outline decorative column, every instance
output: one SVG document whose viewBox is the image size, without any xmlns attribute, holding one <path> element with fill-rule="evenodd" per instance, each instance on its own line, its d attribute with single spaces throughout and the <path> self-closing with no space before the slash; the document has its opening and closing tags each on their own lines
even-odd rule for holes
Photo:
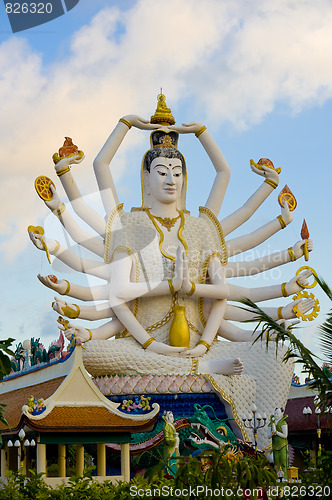
<svg viewBox="0 0 332 500">
<path fill-rule="evenodd" d="M 77 475 L 82 477 L 83 476 L 84 468 L 84 448 L 83 444 L 77 444 L 76 447 L 76 473 Z"/>
<path fill-rule="evenodd" d="M 124 481 L 129 482 L 130 480 L 130 452 L 129 443 L 122 443 L 121 446 L 121 475 L 124 476 Z"/>
<path fill-rule="evenodd" d="M 98 476 L 106 476 L 106 447 L 104 443 L 98 443 L 97 446 L 97 472 Z"/>
<path fill-rule="evenodd" d="M 37 445 L 37 473 L 41 473 L 42 472 L 46 474 L 47 467 L 46 458 L 46 444 L 45 444 L 38 442 Z"/>
<path fill-rule="evenodd" d="M 66 477 L 66 445 L 64 444 L 58 444 L 58 476 L 61 477 Z"/>
<path fill-rule="evenodd" d="M 1 450 L 1 476 L 3 479 L 6 475 L 6 472 L 8 468 L 8 464 L 7 459 L 8 450 L 7 446 L 4 445 L 3 449 L 2 447 Z"/>
</svg>

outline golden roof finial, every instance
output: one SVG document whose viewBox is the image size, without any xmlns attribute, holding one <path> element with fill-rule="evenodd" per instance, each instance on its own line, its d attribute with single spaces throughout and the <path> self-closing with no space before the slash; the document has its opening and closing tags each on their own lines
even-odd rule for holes
<svg viewBox="0 0 332 500">
<path fill-rule="evenodd" d="M 157 107 L 155 113 L 151 118 L 150 123 L 157 123 L 161 125 L 173 125 L 175 124 L 175 120 L 173 116 L 172 115 L 170 108 L 167 107 L 166 102 L 166 98 L 164 94 L 162 93 L 162 89 L 161 87 L 161 92 L 157 97 L 158 102 L 157 103 Z"/>
</svg>

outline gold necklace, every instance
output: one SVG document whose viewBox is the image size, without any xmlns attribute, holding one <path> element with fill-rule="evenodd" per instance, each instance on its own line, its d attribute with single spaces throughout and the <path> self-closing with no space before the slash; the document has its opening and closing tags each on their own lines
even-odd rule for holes
<svg viewBox="0 0 332 500">
<path fill-rule="evenodd" d="M 151 214 L 151 216 L 155 219 L 164 227 L 170 232 L 171 228 L 173 228 L 176 222 L 180 217 L 180 213 L 176 218 L 164 218 L 156 216 L 155 216 Z"/>
</svg>

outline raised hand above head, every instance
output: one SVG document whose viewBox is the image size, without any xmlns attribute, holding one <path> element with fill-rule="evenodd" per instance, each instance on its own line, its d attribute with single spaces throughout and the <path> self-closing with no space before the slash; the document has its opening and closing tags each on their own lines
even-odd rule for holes
<svg viewBox="0 0 332 500">
<path fill-rule="evenodd" d="M 192 133 L 196 133 L 200 130 L 202 129 L 203 125 L 201 122 L 195 121 L 194 122 L 186 123 L 182 123 L 182 126 L 178 125 L 173 125 L 169 126 L 169 130 L 174 130 L 181 134 Z"/>
<path fill-rule="evenodd" d="M 136 115 L 126 115 L 119 120 L 123 122 L 124 123 L 128 122 L 127 123 L 136 128 L 143 130 L 152 130 L 160 128 L 160 124 L 156 124 L 150 123 L 150 120 L 145 119 Z"/>
</svg>

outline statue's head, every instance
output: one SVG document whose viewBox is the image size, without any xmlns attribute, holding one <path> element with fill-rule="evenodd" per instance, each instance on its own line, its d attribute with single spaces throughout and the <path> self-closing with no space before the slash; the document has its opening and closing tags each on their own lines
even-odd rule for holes
<svg viewBox="0 0 332 500">
<path fill-rule="evenodd" d="M 173 424 L 174 420 L 174 416 L 172 412 L 173 411 L 168 411 L 164 410 L 163 418 L 165 421 L 166 422 L 170 424 Z"/>
<path fill-rule="evenodd" d="M 178 210 L 185 210 L 186 206 L 186 192 L 187 176 L 185 159 L 176 147 L 178 138 L 178 133 L 174 131 L 166 131 L 159 129 L 151 133 L 151 148 L 145 153 L 142 163 L 142 206 L 146 208 L 151 208 L 152 197 L 167 204 L 176 201 Z M 169 179 L 173 187 L 169 186 L 168 190 L 162 190 L 161 183 L 165 182 L 165 178 Z"/>
<path fill-rule="evenodd" d="M 274 416 L 276 420 L 278 420 L 283 417 L 284 409 L 282 407 L 278 407 L 276 408 L 275 408 L 274 412 Z"/>
</svg>

